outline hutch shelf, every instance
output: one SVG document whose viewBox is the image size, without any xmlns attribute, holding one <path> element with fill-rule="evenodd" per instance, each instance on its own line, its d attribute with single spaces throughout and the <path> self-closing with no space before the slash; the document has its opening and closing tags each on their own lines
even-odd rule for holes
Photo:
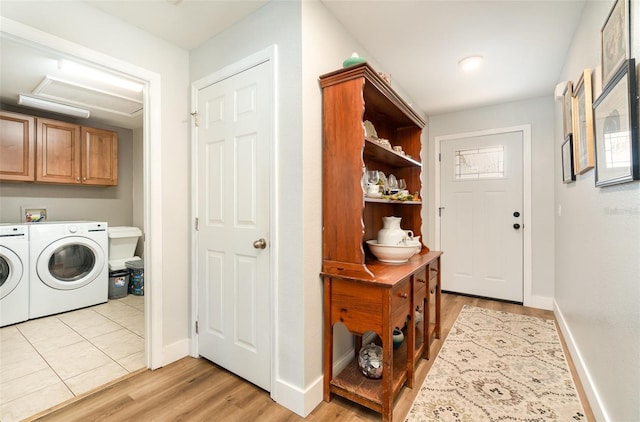
<svg viewBox="0 0 640 422">
<path fill-rule="evenodd" d="M 382 216 L 397 216 L 402 218 L 402 228 L 412 230 L 415 236 L 421 236 L 421 200 L 401 201 L 365 197 L 362 180 L 365 169 L 376 170 L 404 179 L 410 192 L 420 192 L 422 165 L 420 161 L 421 143 L 420 138 L 425 122 L 366 62 L 320 76 L 323 93 L 323 263 L 321 275 L 324 288 L 324 400 L 330 402 L 332 394 L 337 394 L 381 413 L 384 421 L 392 420 L 393 399 L 404 386 L 413 387 L 416 363 L 421 357 L 428 358 L 432 338 L 440 338 L 440 259 L 442 252 L 429 250 L 426 246 L 404 264 L 387 264 L 377 261 L 366 247 L 366 240 L 375 239 L 382 226 Z M 369 379 L 360 372 L 357 360 L 363 337 L 376 333 L 383 348 L 383 370 L 381 379 Z M 338 374 L 333 374 L 333 328 L 336 323 L 342 323 L 355 337 L 355 359 Z M 405 339 L 398 349 L 392 347 L 392 332 L 395 327 L 403 328 Z M 373 123 L 379 138 L 365 136 L 364 120 Z M 394 146 L 402 146 L 403 155 L 382 144 L 378 139 L 386 139 Z"/>
</svg>

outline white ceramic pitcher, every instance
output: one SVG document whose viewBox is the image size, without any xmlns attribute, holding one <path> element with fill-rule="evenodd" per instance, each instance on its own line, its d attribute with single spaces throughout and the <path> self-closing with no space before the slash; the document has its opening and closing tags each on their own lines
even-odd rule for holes
<svg viewBox="0 0 640 422">
<path fill-rule="evenodd" d="M 406 244 L 407 236 L 409 236 L 409 231 L 413 235 L 411 231 L 402 230 L 400 225 L 401 221 L 401 217 L 389 216 L 391 217 L 383 217 L 383 228 L 378 232 L 377 239 L 377 243 L 383 245 L 399 245 Z"/>
</svg>

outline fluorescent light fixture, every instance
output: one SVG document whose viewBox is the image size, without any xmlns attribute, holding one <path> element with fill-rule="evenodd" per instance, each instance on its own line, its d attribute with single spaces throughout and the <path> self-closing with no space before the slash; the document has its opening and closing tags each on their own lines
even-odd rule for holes
<svg viewBox="0 0 640 422">
<path fill-rule="evenodd" d="M 462 58 L 458 63 L 462 70 L 466 72 L 470 72 L 475 70 L 479 68 L 483 60 L 483 57 L 478 55 Z"/>
<path fill-rule="evenodd" d="M 19 95 L 18 104 L 28 107 L 40 109 L 63 114 L 74 116 L 76 117 L 89 118 L 90 114 L 89 110 L 58 103 L 35 97 Z"/>
<path fill-rule="evenodd" d="M 124 89 L 135 92 L 142 92 L 143 88 L 142 84 L 105 72 L 64 59 L 59 61 L 59 68 L 64 71 L 72 73 L 77 76 L 83 77 Z"/>
</svg>

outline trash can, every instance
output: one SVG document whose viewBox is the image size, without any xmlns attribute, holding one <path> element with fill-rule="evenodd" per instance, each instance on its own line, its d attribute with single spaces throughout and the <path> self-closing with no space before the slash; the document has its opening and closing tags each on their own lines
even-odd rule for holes
<svg viewBox="0 0 640 422">
<path fill-rule="evenodd" d="M 144 263 L 142 259 L 128 261 L 124 264 L 129 271 L 129 293 L 134 295 L 143 296 L 144 294 Z"/>
<path fill-rule="evenodd" d="M 125 297 L 128 293 L 130 273 L 126 270 L 117 270 L 109 273 L 108 299 L 117 299 Z"/>
</svg>

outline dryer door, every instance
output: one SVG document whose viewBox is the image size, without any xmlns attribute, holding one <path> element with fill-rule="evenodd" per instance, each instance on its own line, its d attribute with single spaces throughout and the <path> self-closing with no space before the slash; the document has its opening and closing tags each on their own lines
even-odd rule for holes
<svg viewBox="0 0 640 422">
<path fill-rule="evenodd" d="M 39 279 L 52 288 L 66 290 L 78 289 L 94 281 L 104 268 L 106 260 L 106 253 L 97 242 L 85 237 L 67 237 L 53 242 L 45 248 L 37 258 L 36 267 Z"/>
<path fill-rule="evenodd" d="M 0 245 L 0 299 L 3 298 L 13 291 L 13 290 L 19 283 L 25 270 L 21 261 L 17 254 L 15 254 L 12 250 Z"/>
</svg>

